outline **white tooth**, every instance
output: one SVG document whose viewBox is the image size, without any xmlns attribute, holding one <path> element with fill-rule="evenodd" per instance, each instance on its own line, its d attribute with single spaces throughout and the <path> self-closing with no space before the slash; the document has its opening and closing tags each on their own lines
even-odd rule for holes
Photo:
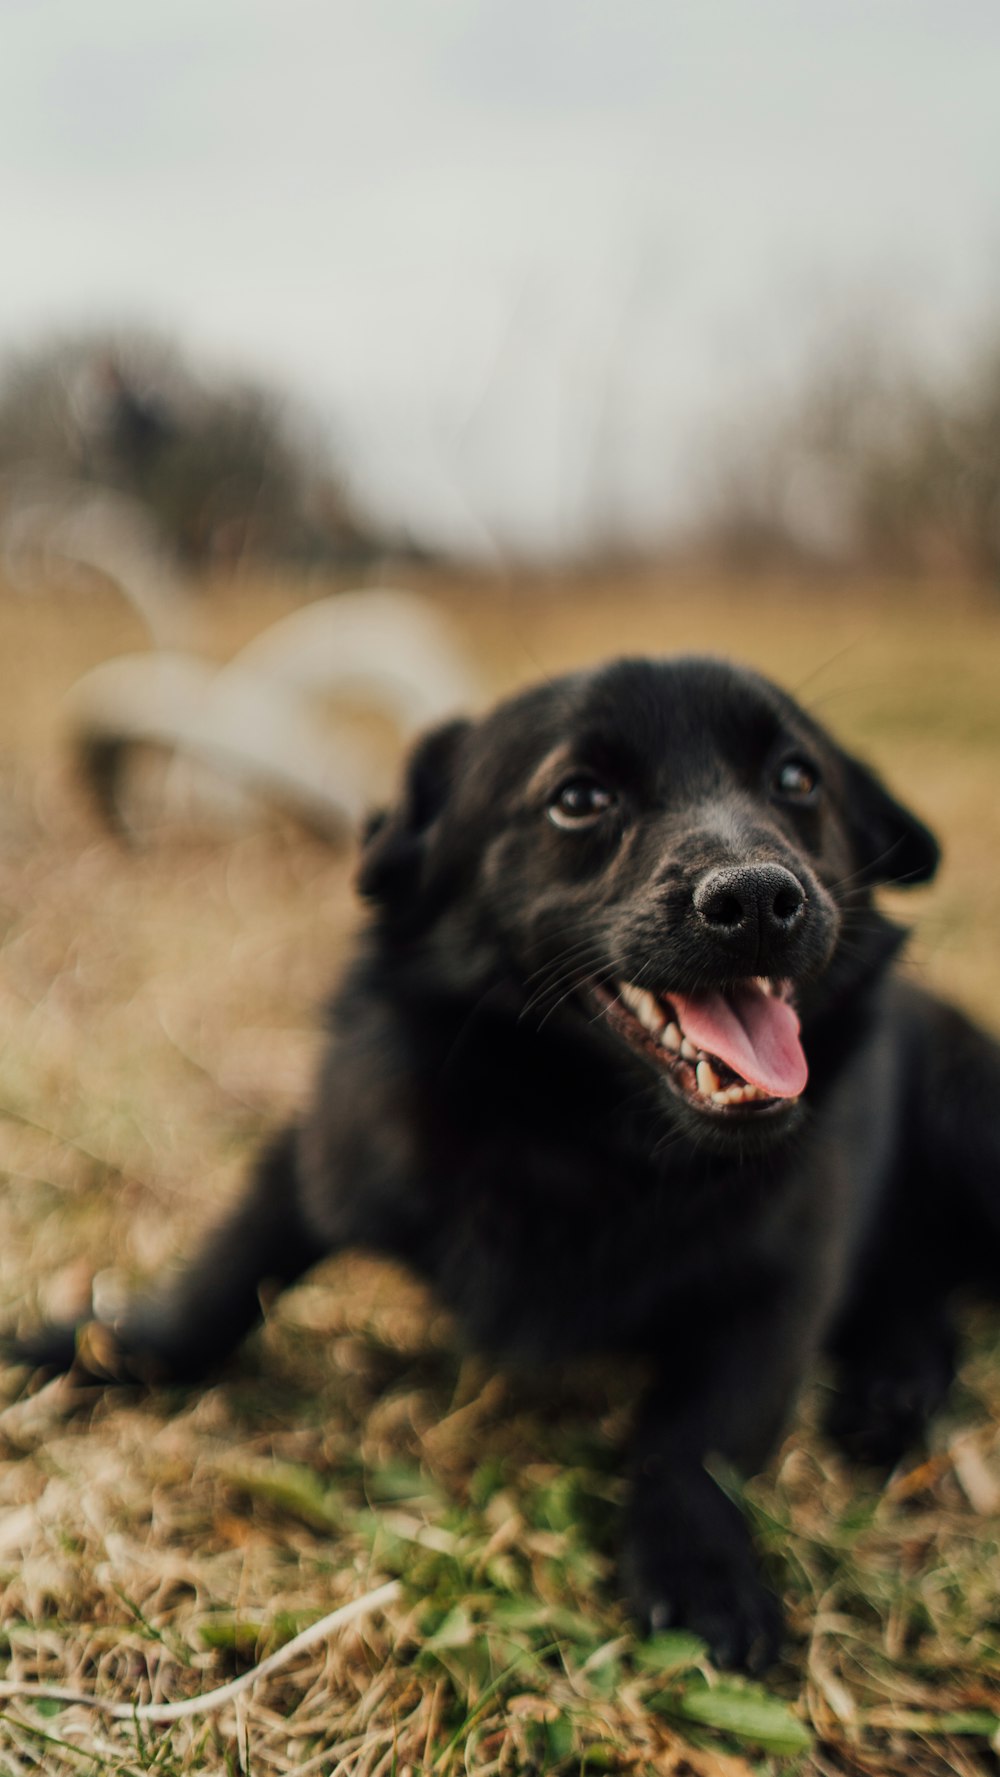
<svg viewBox="0 0 1000 1777">
<path fill-rule="evenodd" d="M 682 1046 L 682 1036 L 679 1028 L 674 1022 L 668 1022 L 660 1034 L 660 1043 L 675 1053 L 680 1053 Z"/>
<path fill-rule="evenodd" d="M 696 1075 L 698 1091 L 705 1096 L 711 1096 L 719 1090 L 720 1083 L 717 1075 L 709 1062 L 702 1060 L 697 1064 Z"/>
<path fill-rule="evenodd" d="M 629 982 L 621 981 L 618 985 L 619 997 L 646 1028 L 654 1034 L 658 1033 L 665 1021 L 665 1016 L 653 995 Z"/>
<path fill-rule="evenodd" d="M 718 1106 L 725 1106 L 730 1102 L 728 1090 L 715 1091 L 711 1095 L 712 1103 Z"/>
<path fill-rule="evenodd" d="M 644 1006 L 639 1012 L 640 1019 L 646 1028 L 654 1035 L 658 1035 L 666 1022 L 666 1015 L 652 994 L 646 993 L 644 997 Z"/>
<path fill-rule="evenodd" d="M 741 1086 L 735 1085 L 729 1089 L 729 1102 L 735 1104 L 744 1102 L 746 1097 L 746 1089 Z"/>
<path fill-rule="evenodd" d="M 690 1061 L 696 1060 L 698 1055 L 698 1051 L 692 1043 L 686 1037 L 682 1039 L 680 1052 L 684 1058 Z"/>
</svg>

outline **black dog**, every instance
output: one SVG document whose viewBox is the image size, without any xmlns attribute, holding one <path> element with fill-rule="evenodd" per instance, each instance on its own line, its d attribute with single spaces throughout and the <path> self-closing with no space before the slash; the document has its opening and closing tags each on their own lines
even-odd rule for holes
<svg viewBox="0 0 1000 1777">
<path fill-rule="evenodd" d="M 549 1360 L 594 1351 L 641 1353 L 655 1368 L 632 1448 L 634 1486 L 624 1534 L 624 1585 L 644 1626 L 683 1623 L 705 1636 L 720 1661 L 763 1665 L 780 1642 L 778 1606 L 762 1583 L 742 1515 L 704 1467 L 712 1455 L 752 1473 L 767 1460 L 813 1355 L 823 1348 L 842 1363 L 835 1430 L 861 1453 L 892 1464 L 924 1426 L 954 1374 L 950 1299 L 959 1283 L 996 1278 L 1000 1221 L 1000 1051 L 962 1017 L 892 975 L 903 935 L 873 905 L 873 885 L 928 881 L 939 859 L 933 836 L 784 694 L 760 677 L 708 658 L 621 662 L 526 691 L 477 724 L 457 722 L 430 734 L 412 755 L 398 806 L 369 826 L 359 880 L 375 918 L 332 1008 L 332 1039 L 310 1113 L 268 1152 L 244 1200 L 172 1290 L 139 1302 L 113 1326 L 47 1330 L 21 1350 L 38 1360 L 139 1376 L 195 1376 L 218 1362 L 259 1318 L 261 1286 L 290 1284 L 321 1256 L 350 1245 L 401 1258 L 432 1283 L 477 1346 L 509 1359 Z"/>
</svg>

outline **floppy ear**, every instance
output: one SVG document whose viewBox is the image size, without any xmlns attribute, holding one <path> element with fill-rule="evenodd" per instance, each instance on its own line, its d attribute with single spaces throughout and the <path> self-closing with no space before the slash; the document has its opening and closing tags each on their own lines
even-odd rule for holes
<svg viewBox="0 0 1000 1777">
<path fill-rule="evenodd" d="M 472 725 L 466 720 L 454 720 L 431 731 L 417 743 L 406 764 L 401 797 L 392 809 L 374 814 L 365 827 L 356 886 L 363 897 L 386 906 L 418 889 L 430 831 L 446 803 L 453 779 L 460 745 Z"/>
<path fill-rule="evenodd" d="M 862 880 L 905 887 L 927 882 L 933 878 L 940 860 L 940 846 L 931 831 L 910 811 L 893 798 L 873 771 L 852 756 L 842 754 L 845 775 L 848 818 L 862 874 Z"/>
</svg>

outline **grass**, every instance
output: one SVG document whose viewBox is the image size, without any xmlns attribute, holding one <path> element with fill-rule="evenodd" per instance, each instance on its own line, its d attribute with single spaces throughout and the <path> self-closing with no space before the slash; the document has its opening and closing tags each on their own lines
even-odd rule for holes
<svg viewBox="0 0 1000 1777">
<path fill-rule="evenodd" d="M 0 1773 L 350 1773 L 352 1777 L 620 1770 L 663 1774 L 993 1772 L 1000 1710 L 1000 1374 L 995 1323 L 971 1310 L 963 1380 L 928 1458 L 880 1492 L 872 1477 L 846 1469 L 814 1432 L 821 1377 L 770 1473 L 750 1487 L 746 1502 L 789 1610 L 794 1641 L 764 1690 L 714 1673 L 686 1635 L 637 1644 L 615 1600 L 613 1553 L 622 1488 L 619 1461 L 636 1379 L 600 1367 L 565 1378 L 498 1377 L 456 1354 L 445 1319 L 402 1274 L 358 1260 L 333 1264 L 284 1301 L 232 1371 L 203 1392 L 78 1394 L 60 1383 L 24 1396 L 11 1375 L 0 1411 L 0 1579 L 6 1676 L 71 1686 L 121 1700 L 188 1696 L 222 1683 L 338 1604 L 398 1574 L 402 1601 L 286 1667 L 221 1714 L 154 1730 L 23 1699 L 0 1715 Z M 0 654 L 9 667 L 0 714 L 0 1165 L 0 1309 L 4 1322 L 74 1308 L 96 1268 L 143 1276 L 180 1253 L 238 1184 L 263 1131 L 303 1100 L 318 1049 L 318 1006 L 356 925 L 350 857 L 274 826 L 214 839 L 163 831 L 127 852 L 98 829 L 66 766 L 58 699 L 90 662 L 142 642 L 138 627 L 109 592 L 0 597 Z M 438 588 L 495 689 L 615 651 L 705 647 L 754 661 L 792 685 L 946 835 L 948 859 L 939 887 L 897 904 L 919 923 L 913 957 L 929 977 L 989 1021 L 1000 998 L 1000 804 L 995 791 L 1000 726 L 1000 616 L 954 590 L 838 594 L 819 587 L 655 579 Z M 292 602 L 296 587 L 259 585 L 205 599 L 205 641 L 220 657 Z"/>
</svg>

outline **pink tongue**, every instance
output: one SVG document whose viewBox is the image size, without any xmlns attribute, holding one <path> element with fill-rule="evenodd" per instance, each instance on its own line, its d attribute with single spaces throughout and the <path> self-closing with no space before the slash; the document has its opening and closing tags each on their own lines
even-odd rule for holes
<svg viewBox="0 0 1000 1777">
<path fill-rule="evenodd" d="M 799 1035 L 799 1020 L 789 1003 L 772 996 L 750 981 L 723 994 L 716 991 L 689 997 L 673 993 L 668 995 L 678 1014 L 683 1033 L 696 1047 L 716 1056 L 747 1081 L 773 1097 L 797 1097 L 807 1084 L 808 1070 Z"/>
</svg>

